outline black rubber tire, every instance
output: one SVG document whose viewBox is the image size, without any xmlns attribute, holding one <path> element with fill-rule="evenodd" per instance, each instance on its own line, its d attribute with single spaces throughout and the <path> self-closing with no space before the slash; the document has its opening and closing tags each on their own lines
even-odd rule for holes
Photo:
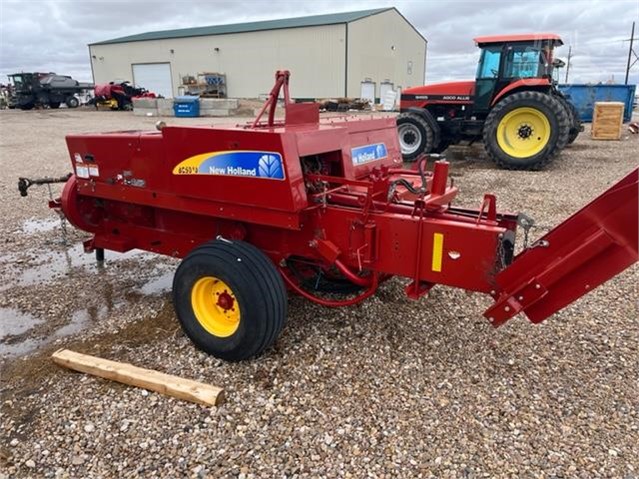
<svg viewBox="0 0 639 479">
<path fill-rule="evenodd" d="M 53 109 L 58 109 L 60 107 L 61 103 L 59 102 L 50 102 L 49 105 L 50 108 Z"/>
<path fill-rule="evenodd" d="M 67 98 L 65 102 L 68 108 L 77 108 L 79 105 L 80 104 L 79 100 L 75 97 L 73 96 L 71 96 Z"/>
<path fill-rule="evenodd" d="M 34 108 L 35 106 L 35 104 L 33 103 L 28 103 L 20 106 L 20 109 L 23 110 L 30 110 Z"/>
<path fill-rule="evenodd" d="M 571 121 L 571 125 L 567 144 L 569 145 L 573 143 L 581 132 L 582 124 L 579 114 L 578 110 L 572 102 L 566 98 L 561 96 L 556 96 L 559 100 L 564 106 L 570 116 Z"/>
<path fill-rule="evenodd" d="M 241 361 L 260 355 L 273 344 L 286 322 L 287 310 L 287 292 L 281 276 L 272 262 L 256 247 L 241 241 L 216 240 L 200 246 L 187 255 L 178 267 L 173 280 L 173 300 L 176 314 L 183 330 L 196 346 L 214 356 L 227 361 Z M 232 290 L 240 307 L 241 315 L 238 328 L 232 335 L 222 338 L 207 332 L 196 319 L 191 302 L 191 290 L 196 281 L 203 276 L 214 276 L 225 282 Z"/>
<path fill-rule="evenodd" d="M 429 153 L 432 151 L 434 144 L 434 133 L 427 121 L 415 113 L 405 112 L 397 116 L 398 135 L 399 133 L 399 127 L 404 124 L 409 124 L 416 128 L 421 133 L 421 141 L 417 149 L 413 152 L 409 153 L 405 153 L 402 150 L 402 156 L 403 160 L 408 162 L 415 161 L 422 153 Z M 402 142 L 400 138 L 400 149 Z"/>
<path fill-rule="evenodd" d="M 553 96 L 537 91 L 516 92 L 502 100 L 491 110 L 486 119 L 483 130 L 483 138 L 486 151 L 493 161 L 501 168 L 513 170 L 538 170 L 543 168 L 559 154 L 567 144 L 571 125 L 571 120 L 563 104 Z M 550 137 L 546 146 L 538 153 L 528 158 L 518 158 L 510 156 L 500 148 L 496 136 L 498 126 L 502 118 L 511 111 L 521 107 L 531 107 L 543 112 L 550 124 Z"/>
</svg>

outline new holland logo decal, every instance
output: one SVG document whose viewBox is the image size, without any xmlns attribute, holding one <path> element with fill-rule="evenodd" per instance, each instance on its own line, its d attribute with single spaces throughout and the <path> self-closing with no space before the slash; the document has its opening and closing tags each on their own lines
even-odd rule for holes
<svg viewBox="0 0 639 479">
<path fill-rule="evenodd" d="M 386 146 L 384 143 L 378 143 L 357 147 L 351 149 L 352 163 L 356 166 L 370 162 L 380 160 L 387 158 L 388 154 Z"/>
<path fill-rule="evenodd" d="M 190 157 L 176 165 L 173 170 L 173 175 L 204 175 L 227 176 L 245 177 L 280 180 L 286 179 L 281 154 L 276 152 L 252 151 L 219 151 L 200 154 Z"/>
</svg>

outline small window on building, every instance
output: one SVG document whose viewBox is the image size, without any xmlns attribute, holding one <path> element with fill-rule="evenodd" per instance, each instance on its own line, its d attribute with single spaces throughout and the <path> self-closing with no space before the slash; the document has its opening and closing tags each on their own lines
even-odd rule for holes
<svg viewBox="0 0 639 479">
<path fill-rule="evenodd" d="M 407 73 L 408 75 L 412 75 L 413 69 L 413 63 L 412 61 L 408 61 L 407 68 Z"/>
</svg>

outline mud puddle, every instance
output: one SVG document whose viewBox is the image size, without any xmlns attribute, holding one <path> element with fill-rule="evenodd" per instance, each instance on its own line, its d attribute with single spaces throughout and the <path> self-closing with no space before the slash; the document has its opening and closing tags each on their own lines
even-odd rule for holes
<svg viewBox="0 0 639 479">
<path fill-rule="evenodd" d="M 28 234 L 46 233 L 58 229 L 62 229 L 62 223 L 60 218 L 54 218 L 40 219 L 32 218 L 27 220 L 23 222 L 22 229 L 23 233 Z"/>
<path fill-rule="evenodd" d="M 96 262 L 94 255 L 84 253 L 81 242 L 69 247 L 46 250 L 32 250 L 0 256 L 0 269 L 4 278 L 0 291 L 4 298 L 0 298 L 0 360 L 22 356 L 33 352 L 56 340 L 76 334 L 102 322 L 112 315 L 135 309 L 145 297 L 166 294 L 171 288 L 175 265 L 158 255 L 137 250 L 121 254 L 107 251 L 105 264 L 101 265 Z M 64 310 L 53 313 L 46 307 L 30 305 L 29 298 L 41 295 L 43 291 L 51 297 L 44 302 L 54 304 L 60 300 L 66 305 Z M 76 288 L 83 297 L 69 300 L 69 289 L 73 295 Z M 38 228 L 45 227 L 38 222 Z"/>
</svg>

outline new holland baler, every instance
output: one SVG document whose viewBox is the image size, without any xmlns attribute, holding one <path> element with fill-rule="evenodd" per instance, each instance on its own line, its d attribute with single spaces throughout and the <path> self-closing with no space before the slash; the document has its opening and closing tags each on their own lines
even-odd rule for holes
<svg viewBox="0 0 639 479">
<path fill-rule="evenodd" d="M 424 157 L 411 170 L 403 169 L 394 117 L 319 119 L 317 104 L 290 103 L 288 91 L 289 72 L 277 72 L 275 85 L 261 113 L 251 124 L 224 127 L 159 125 L 158 131 L 71 135 L 66 138 L 74 173 L 65 184 L 60 200 L 52 202 L 78 228 L 92 234 L 84 249 L 101 253 L 106 249 L 123 252 L 136 248 L 182 259 L 172 283 L 175 312 L 184 330 L 198 347 L 225 360 L 240 360 L 259 355 L 275 341 L 287 318 L 287 293 L 292 292 L 324 306 L 350 306 L 371 297 L 382 282 L 393 276 L 407 277 L 406 295 L 419 299 L 437 283 L 490 294 L 496 302 L 484 314 L 493 326 L 498 326 L 522 311 L 537 324 L 637 261 L 638 170 L 633 172 L 542 238 L 515 255 L 515 232 L 531 223 L 525 216 L 497 212 L 495 196 L 486 194 L 478 210 L 451 206 L 458 190 L 448 175 L 448 163 L 438 159 L 427 172 Z M 274 114 L 280 90 L 284 90 L 285 121 L 276 121 Z M 268 108 L 268 121 L 260 120 Z"/>
</svg>

